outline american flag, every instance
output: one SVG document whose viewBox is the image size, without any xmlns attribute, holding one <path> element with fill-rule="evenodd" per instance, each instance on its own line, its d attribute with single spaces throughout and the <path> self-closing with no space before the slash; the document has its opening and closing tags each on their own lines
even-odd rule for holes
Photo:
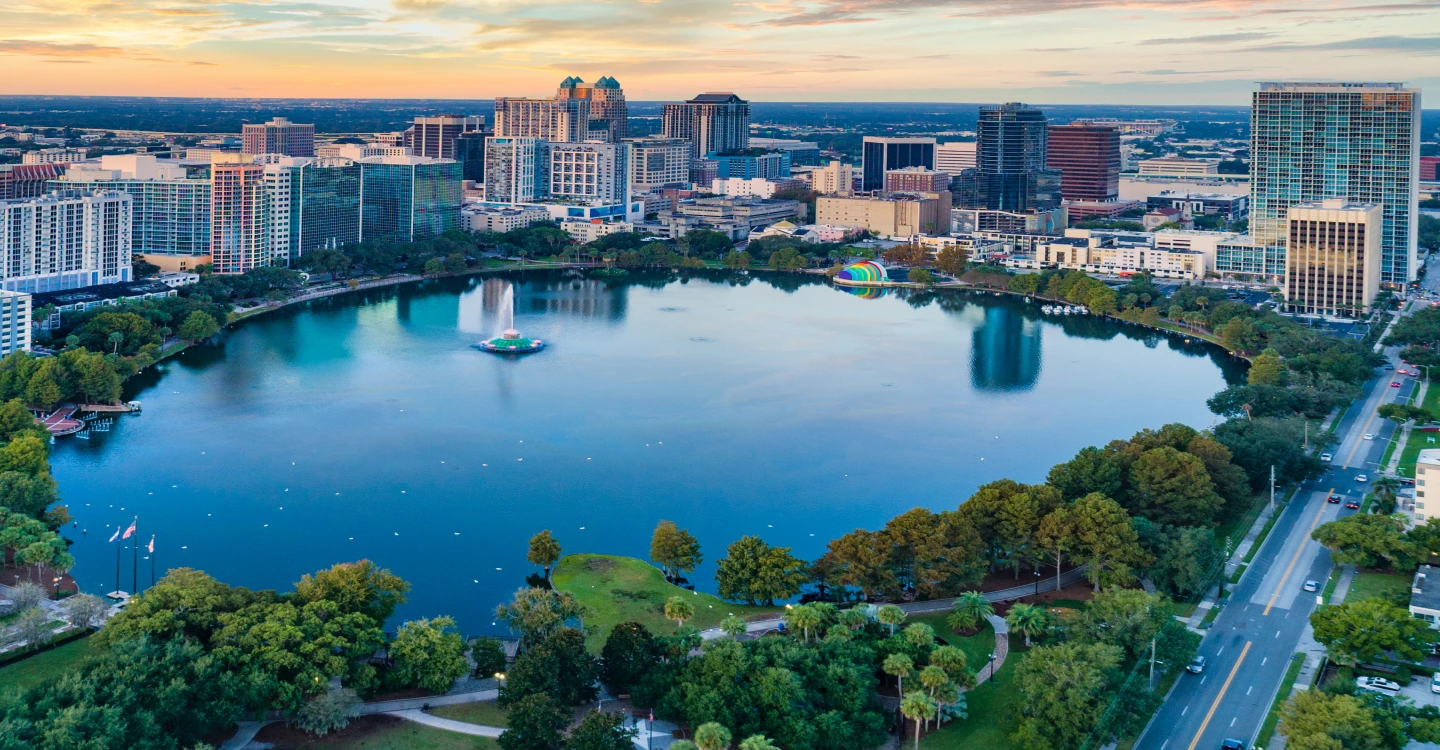
<svg viewBox="0 0 1440 750">
<path fill-rule="evenodd" d="M 153 534 L 151 539 L 148 545 L 147 550 L 150 554 L 154 554 L 154 549 L 155 543 L 154 536 Z"/>
<path fill-rule="evenodd" d="M 135 533 L 136 529 L 136 525 L 138 521 L 138 516 L 125 531 L 121 537 L 121 539 L 128 539 L 131 535 Z"/>
</svg>

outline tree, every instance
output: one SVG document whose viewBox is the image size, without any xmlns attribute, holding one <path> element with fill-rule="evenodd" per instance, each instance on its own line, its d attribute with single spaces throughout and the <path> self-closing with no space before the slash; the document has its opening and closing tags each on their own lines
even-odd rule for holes
<svg viewBox="0 0 1440 750">
<path fill-rule="evenodd" d="M 406 622 L 399 628 L 396 639 L 389 645 L 389 655 L 393 661 L 397 678 L 407 685 L 423 688 L 434 693 L 442 693 L 448 690 L 457 679 L 470 671 L 465 656 L 465 643 L 455 629 L 455 622 L 450 616 Z"/>
<path fill-rule="evenodd" d="M 561 546 L 548 529 L 538 533 L 530 539 L 526 561 L 543 567 L 545 580 L 549 581 L 552 566 L 561 558 Z"/>
<path fill-rule="evenodd" d="M 684 622 L 694 616 L 695 612 L 694 606 L 683 597 L 677 595 L 669 598 L 665 603 L 663 608 L 665 617 L 676 622 L 677 628 L 683 626 Z"/>
<path fill-rule="evenodd" d="M 1177 598 L 1189 598 L 1211 584 L 1211 572 L 1216 570 L 1222 556 L 1216 544 L 1213 531 L 1207 528 L 1182 527 L 1167 529 L 1162 536 L 1162 545 L 1149 572 L 1150 577 L 1157 585 Z"/>
<path fill-rule="evenodd" d="M 1111 498 L 1118 497 L 1123 489 L 1123 469 L 1118 461 L 1102 449 L 1093 446 L 1082 449 L 1071 461 L 1053 466 L 1047 478 L 1047 483 L 1058 489 L 1066 500 L 1074 500 L 1091 493 L 1098 493 Z"/>
<path fill-rule="evenodd" d="M 355 691 L 345 688 L 327 690 L 310 697 L 289 720 L 290 725 L 306 732 L 321 736 L 345 728 L 356 714 L 361 701 Z"/>
<path fill-rule="evenodd" d="M 1147 649 L 1150 641 L 1171 618 L 1169 608 L 1163 599 L 1140 590 L 1115 588 L 1097 594 L 1081 615 L 1069 621 L 1069 640 L 1084 643 L 1102 643 L 1123 648 L 1127 657 L 1134 658 Z"/>
<path fill-rule="evenodd" d="M 445 260 L 445 270 L 449 273 L 462 273 L 467 270 L 468 266 L 464 256 L 459 253 L 454 253 L 447 256 Z M 522 259 L 525 253 L 521 253 Z"/>
<path fill-rule="evenodd" d="M 1042 635 L 1047 631 L 1049 623 L 1049 616 L 1047 611 L 1042 607 L 1032 604 L 1020 603 L 1013 606 L 1007 615 L 1006 621 L 1012 631 L 1020 632 L 1024 636 L 1026 648 L 1030 647 L 1032 637 Z"/>
<path fill-rule="evenodd" d="M 1374 711 L 1362 704 L 1357 697 L 1349 695 L 1334 695 L 1319 689 L 1299 691 L 1282 705 L 1278 730 L 1287 736 L 1287 746 L 1301 750 L 1347 750 L 1351 748 L 1374 748 L 1399 747 L 1385 741 Z"/>
<path fill-rule="evenodd" d="M 431 276 L 441 274 L 444 270 L 444 263 L 438 258 L 433 257 L 425 261 L 423 268 L 423 274 Z"/>
<path fill-rule="evenodd" d="M 733 614 L 728 614 L 721 622 L 719 627 L 724 633 L 732 638 L 737 638 L 747 632 L 747 625 L 744 620 Z"/>
<path fill-rule="evenodd" d="M 673 521 L 662 520 L 658 524 L 652 536 L 651 551 L 651 559 L 660 565 L 670 581 L 677 581 L 683 574 L 694 570 L 703 560 L 699 543 L 687 530 L 680 529 Z"/>
<path fill-rule="evenodd" d="M 1055 568 L 1055 591 L 1060 592 L 1063 560 L 1066 553 L 1073 551 L 1076 543 L 1074 515 L 1070 506 L 1062 506 L 1050 512 L 1042 519 L 1036 532 L 1035 539 L 1037 545 L 1048 552 L 1054 558 Z"/>
<path fill-rule="evenodd" d="M 625 622 L 616 625 L 610 632 L 601 651 L 600 680 L 613 695 L 627 694 L 661 662 L 661 649 L 655 638 L 640 622 Z"/>
<path fill-rule="evenodd" d="M 700 750 L 725 750 L 729 745 L 732 739 L 731 733 L 727 728 L 716 722 L 709 722 L 699 726 L 695 731 L 695 741 Z"/>
<path fill-rule="evenodd" d="M 564 743 L 565 750 L 634 750 L 633 738 L 637 732 L 623 727 L 624 718 L 621 714 L 596 711 L 590 711 L 570 733 Z"/>
<path fill-rule="evenodd" d="M 1251 385 L 1280 385 L 1286 369 L 1283 361 L 1274 349 L 1267 348 L 1253 359 L 1247 377 L 1247 382 Z"/>
<path fill-rule="evenodd" d="M 952 613 L 945 622 L 957 633 L 965 633 L 972 634 L 978 631 L 981 626 L 995 611 L 993 604 L 981 593 L 977 591 L 968 591 L 955 598 L 953 605 Z"/>
<path fill-rule="evenodd" d="M 108 606 L 104 601 L 95 595 L 82 593 L 73 596 L 64 601 L 61 607 L 66 621 L 76 628 L 87 629 L 96 624 L 102 619 Z"/>
<path fill-rule="evenodd" d="M 562 746 L 563 738 L 561 733 L 570 721 L 550 695 L 542 692 L 522 697 L 511 705 L 507 718 L 507 730 L 496 740 L 503 750 L 559 750 Z"/>
<path fill-rule="evenodd" d="M 1014 678 L 1022 697 L 1018 707 L 1021 717 L 1019 728 L 1012 738 L 1018 745 L 1039 750 L 1079 747 L 1090 734 L 1106 709 L 1113 673 L 1120 663 L 1123 651 L 1113 645 L 1063 643 L 1033 648 L 1017 666 Z"/>
<path fill-rule="evenodd" d="M 965 272 L 967 264 L 967 254 L 965 249 L 954 244 L 941 249 L 937 253 L 934 265 L 936 269 L 952 277 L 957 277 Z"/>
<path fill-rule="evenodd" d="M 805 641 L 808 645 L 810 638 L 810 630 L 819 628 L 823 621 L 819 612 L 809 605 L 801 605 L 788 608 L 784 617 L 788 627 L 801 630 Z"/>
<path fill-rule="evenodd" d="M 747 269 L 751 267 L 753 263 L 753 257 L 747 252 L 732 249 L 721 258 L 721 266 L 728 269 Z"/>
<path fill-rule="evenodd" d="M 203 310 L 195 310 L 188 315 L 182 323 L 177 334 L 181 339 L 195 342 L 207 339 L 217 334 L 221 328 L 214 318 Z"/>
<path fill-rule="evenodd" d="M 1427 645 L 1435 638 L 1424 621 L 1413 618 L 1408 611 L 1382 598 L 1375 597 L 1365 600 L 1320 608 L 1311 614 L 1310 621 L 1316 640 L 1325 645 L 1336 662 L 1351 666 L 1368 661 L 1385 652 L 1393 652 L 1406 659 L 1417 660 L 1423 657 Z"/>
<path fill-rule="evenodd" d="M 805 581 L 804 562 L 790 554 L 790 547 L 771 547 L 758 537 L 746 536 L 728 546 L 726 556 L 717 561 L 717 580 L 720 597 L 732 600 L 743 600 L 752 605 L 763 603 L 767 606 L 774 606 L 775 599 L 785 599 L 795 596 Z"/>
<path fill-rule="evenodd" d="M 1203 526 L 1211 523 L 1223 504 L 1201 458 L 1168 446 L 1163 446 L 1143 452 L 1130 468 L 1130 504 L 1133 511 L 1159 523 L 1190 526 Z"/>
<path fill-rule="evenodd" d="M 33 607 L 24 611 L 15 619 L 11 625 L 10 643 L 23 644 L 30 650 L 37 649 L 49 644 L 53 636 L 52 627 L 50 623 L 50 616 L 39 607 Z"/>
<path fill-rule="evenodd" d="M 893 635 L 896 627 L 903 622 L 906 616 L 905 612 L 898 606 L 891 604 L 887 604 L 879 608 L 876 613 L 876 619 L 883 624 L 888 625 L 890 634 Z"/>
<path fill-rule="evenodd" d="M 918 750 L 921 728 L 921 722 L 935 717 L 937 712 L 937 706 L 934 700 L 928 695 L 920 691 L 916 691 L 903 696 L 901 703 L 901 712 L 907 718 L 915 721 L 915 742 L 914 747 Z"/>
<path fill-rule="evenodd" d="M 912 283 L 918 284 L 924 287 L 928 287 L 934 284 L 936 280 L 936 275 L 927 269 L 920 268 L 913 269 L 908 273 L 907 280 Z"/>
<path fill-rule="evenodd" d="M 914 672 L 914 662 L 908 655 L 901 653 L 894 653 L 884 658 L 881 669 L 887 674 L 897 679 L 897 693 L 903 694 L 903 680 Z"/>
<path fill-rule="evenodd" d="M 928 265 L 930 261 L 930 254 L 928 249 L 922 246 L 914 244 L 902 244 L 884 251 L 881 256 L 886 263 L 902 266 L 913 267 Z"/>
<path fill-rule="evenodd" d="M 359 612 L 383 624 L 397 607 L 406 602 L 411 584 L 365 558 L 353 563 L 340 563 L 317 573 L 304 575 L 296 584 L 295 596 L 300 602 L 307 603 L 324 600 L 335 602 L 344 612 Z"/>
<path fill-rule="evenodd" d="M 1140 547 L 1134 527 L 1125 511 L 1114 501 L 1097 493 L 1092 493 L 1075 501 L 1071 508 L 1074 522 L 1076 553 L 1081 561 L 1090 565 L 1086 573 L 1098 593 L 1104 583 L 1117 584 L 1133 579 L 1133 569 L 1145 566 L 1150 560 Z"/>
<path fill-rule="evenodd" d="M 826 554 L 821 558 L 836 569 L 835 579 L 843 586 L 853 586 L 859 588 L 864 596 L 871 597 L 881 592 L 898 587 L 898 582 L 889 564 L 890 560 L 889 550 L 882 543 L 880 534 L 862 529 L 857 529 L 829 542 Z"/>
<path fill-rule="evenodd" d="M 521 698 L 538 693 L 548 693 L 558 706 L 575 706 L 593 699 L 597 693 L 596 683 L 600 675 L 600 663 L 585 649 L 584 636 L 580 631 L 563 626 L 518 656 L 507 672 L 505 683 L 500 692 L 499 701 L 500 705 L 511 705 Z"/>
<path fill-rule="evenodd" d="M 915 623 L 906 627 L 902 634 L 906 642 L 921 652 L 927 652 L 933 648 L 935 640 L 935 631 L 931 626 L 925 623 Z"/>
<path fill-rule="evenodd" d="M 503 671 L 507 664 L 507 657 L 502 644 L 499 639 L 490 637 L 478 637 L 471 646 L 471 658 L 475 664 L 475 674 L 486 677 Z"/>
<path fill-rule="evenodd" d="M 27 404 L 45 409 L 52 409 L 65 396 L 59 385 L 56 372 L 57 368 L 55 361 L 47 358 L 43 361 L 24 387 L 24 399 Z"/>
<path fill-rule="evenodd" d="M 1351 564 L 1363 567 L 1374 567 L 1383 562 L 1386 566 L 1396 570 L 1407 570 L 1414 567 L 1418 553 L 1416 546 L 1405 534 L 1403 521 L 1396 517 L 1366 514 L 1348 516 L 1321 525 L 1312 532 L 1311 537 L 1330 550 L 1332 560 L 1339 564 Z"/>
<path fill-rule="evenodd" d="M 753 735 L 741 741 L 739 745 L 739 750 L 781 750 L 777 746 L 772 743 L 768 738 L 763 735 Z"/>
<path fill-rule="evenodd" d="M 578 604 L 568 592 L 557 592 L 552 589 L 530 587 L 517 590 L 510 605 L 501 605 L 496 608 L 496 618 L 506 621 L 508 626 L 522 634 L 522 646 L 528 646 L 544 640 L 570 620 L 582 617 L 585 613 L 583 605 Z"/>
</svg>

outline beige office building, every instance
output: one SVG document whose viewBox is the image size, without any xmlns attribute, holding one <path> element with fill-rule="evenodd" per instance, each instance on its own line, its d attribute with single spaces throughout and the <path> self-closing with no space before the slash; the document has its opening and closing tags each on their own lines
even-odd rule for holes
<svg viewBox="0 0 1440 750">
<path fill-rule="evenodd" d="M 1309 314 L 1355 316 L 1367 314 L 1379 290 L 1381 268 L 1383 211 L 1379 204 L 1358 204 L 1339 199 L 1331 199 L 1318 202 L 1297 204 L 1287 210 L 1287 252 L 1285 286 L 1286 305 L 1291 311 Z"/>
<path fill-rule="evenodd" d="M 931 193 L 920 193 L 880 197 L 858 196 L 854 197 L 822 196 L 817 198 L 816 223 L 821 224 L 863 228 L 876 235 L 894 238 L 908 238 L 923 234 L 943 234 L 948 229 L 949 195 Z"/>
<path fill-rule="evenodd" d="M 853 182 L 854 170 L 852 166 L 844 164 L 839 161 L 831 161 L 827 166 L 814 168 L 809 171 L 812 192 L 822 195 L 834 195 L 849 196 L 853 191 Z"/>
<path fill-rule="evenodd" d="M 533 99 L 500 97 L 495 100 L 494 136 L 498 138 L 534 138 L 551 142 L 582 142 L 588 140 L 590 113 L 590 100 L 586 98 L 546 99 Z"/>
</svg>

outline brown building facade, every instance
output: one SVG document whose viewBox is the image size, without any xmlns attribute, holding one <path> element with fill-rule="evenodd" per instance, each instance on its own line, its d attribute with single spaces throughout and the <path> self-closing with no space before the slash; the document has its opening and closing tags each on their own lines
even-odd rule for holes
<svg viewBox="0 0 1440 750">
<path fill-rule="evenodd" d="M 1067 201 L 1109 201 L 1117 199 L 1121 161 L 1119 131 L 1113 127 L 1074 123 L 1048 127 L 1046 167 L 1061 172 L 1061 198 Z"/>
<path fill-rule="evenodd" d="M 1313 203 L 1297 204 L 1288 208 L 1285 289 L 1286 306 L 1292 311 L 1307 314 L 1358 317 L 1368 313 L 1379 290 L 1383 241 L 1383 208 L 1378 204 L 1358 204 L 1335 199 Z"/>
</svg>

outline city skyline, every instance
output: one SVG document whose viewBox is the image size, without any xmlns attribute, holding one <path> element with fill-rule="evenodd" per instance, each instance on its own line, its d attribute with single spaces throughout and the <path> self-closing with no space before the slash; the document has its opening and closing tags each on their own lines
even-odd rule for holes
<svg viewBox="0 0 1440 750">
<path fill-rule="evenodd" d="M 362 0 L 358 3 L 167 0 L 67 0 L 45 4 L 25 0 L 0 7 L 0 62 L 9 74 L 1 94 L 29 94 L 275 97 L 438 97 L 547 96 L 563 76 L 618 77 L 632 100 L 683 100 L 700 91 L 726 90 L 756 101 L 1028 101 L 1048 103 L 1149 103 L 1244 104 L 1256 80 L 1394 80 L 1421 89 L 1440 83 L 1440 76 L 1416 76 L 1440 50 L 1440 14 L 1434 1 L 1320 2 L 1209 0 L 1164 4 L 1143 0 L 1002 0 L 927 0 L 910 4 L 886 0 L 783 0 L 777 3 L 618 0 L 602 4 L 524 0 Z"/>
</svg>

